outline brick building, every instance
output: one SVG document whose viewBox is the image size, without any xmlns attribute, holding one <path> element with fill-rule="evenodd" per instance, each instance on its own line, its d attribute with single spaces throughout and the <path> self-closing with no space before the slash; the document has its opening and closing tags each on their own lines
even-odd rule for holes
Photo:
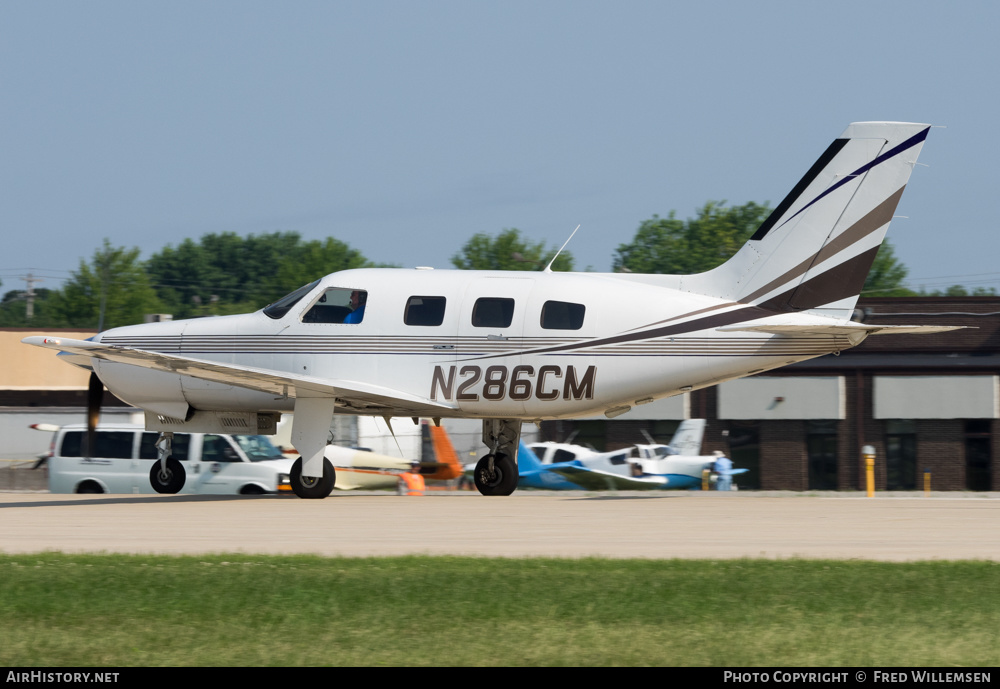
<svg viewBox="0 0 1000 689">
<path fill-rule="evenodd" d="M 860 448 L 871 444 L 876 450 L 876 487 L 881 490 L 922 489 L 924 470 L 930 470 L 934 490 L 1000 490 L 1000 388 L 1000 297 L 918 297 L 912 298 L 869 298 L 858 301 L 858 317 L 870 323 L 963 325 L 970 329 L 932 335 L 876 335 L 838 356 L 830 355 L 641 407 L 615 420 L 592 419 L 543 423 L 542 434 L 547 439 L 563 439 L 576 432 L 574 442 L 589 443 L 600 449 L 613 449 L 644 441 L 643 431 L 665 442 L 681 418 L 707 418 L 704 453 L 720 450 L 730 454 L 736 466 L 751 469 L 738 481 L 741 487 L 791 490 L 864 488 L 864 471 Z"/>
</svg>

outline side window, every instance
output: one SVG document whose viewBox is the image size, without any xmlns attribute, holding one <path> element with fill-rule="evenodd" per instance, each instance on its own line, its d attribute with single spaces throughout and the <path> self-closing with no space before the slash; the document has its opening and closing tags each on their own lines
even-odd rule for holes
<svg viewBox="0 0 1000 689">
<path fill-rule="evenodd" d="M 565 450 L 561 449 L 557 449 L 554 454 L 553 461 L 555 463 L 574 461 L 576 458 L 576 454 L 572 452 Z"/>
<path fill-rule="evenodd" d="M 364 315 L 367 298 L 367 291 L 347 288 L 329 288 L 302 317 L 302 323 L 342 324 L 340 323 L 355 324 L 362 322 Z"/>
<path fill-rule="evenodd" d="M 585 312 L 585 305 L 558 301 L 546 301 L 543 306 L 541 313 L 541 328 L 548 329 L 577 330 L 582 328 Z"/>
<path fill-rule="evenodd" d="M 132 445 L 134 438 L 134 433 L 129 431 L 98 431 L 96 434 L 95 447 L 89 454 L 93 457 L 112 459 L 118 458 L 123 459 L 132 459 Z M 85 432 L 81 431 L 67 432 L 64 436 L 60 455 L 68 457 L 83 457 Z"/>
<path fill-rule="evenodd" d="M 472 316 L 472 326 L 477 327 L 506 328 L 510 326 L 513 318 L 514 304 L 514 299 L 508 298 L 484 298 L 478 298 L 474 306 Z"/>
<path fill-rule="evenodd" d="M 215 435 L 206 435 L 203 440 L 202 457 L 202 461 L 207 462 L 237 462 L 241 461 L 235 450 L 225 438 Z"/>
<path fill-rule="evenodd" d="M 404 315 L 404 321 L 405 325 L 428 326 L 438 326 L 442 324 L 444 317 L 446 301 L 446 297 L 422 296 L 413 296 L 408 299 Z"/>
<path fill-rule="evenodd" d="M 190 435 L 175 433 L 171 445 L 171 456 L 180 461 L 188 461 L 189 453 Z M 155 444 L 159 434 L 151 432 L 144 432 L 142 436 L 140 444 L 139 459 L 157 459 L 158 457 Z"/>
</svg>

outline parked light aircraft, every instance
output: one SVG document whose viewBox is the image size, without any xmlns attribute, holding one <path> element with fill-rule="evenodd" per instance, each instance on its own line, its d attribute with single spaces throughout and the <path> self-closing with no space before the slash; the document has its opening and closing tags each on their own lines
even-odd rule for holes
<svg viewBox="0 0 1000 689">
<path fill-rule="evenodd" d="M 555 443 L 535 443 L 520 451 L 518 457 L 520 476 L 519 487 L 545 488 L 550 489 L 633 490 L 697 488 L 702 484 L 704 469 L 711 469 L 717 457 L 699 455 L 706 423 L 704 419 L 688 419 L 680 424 L 669 444 L 635 445 L 638 456 L 632 456 L 632 447 L 612 452 L 600 453 L 578 446 Z M 745 473 L 746 468 L 729 472 L 733 474 Z"/>
<path fill-rule="evenodd" d="M 270 433 L 283 412 L 294 412 L 293 443 L 301 455 L 292 468 L 293 491 L 302 498 L 325 498 L 336 483 L 335 469 L 322 455 L 333 414 L 481 418 L 488 452 L 478 463 L 474 483 L 486 495 L 509 495 L 517 486 L 516 455 L 522 421 L 600 415 L 612 418 L 651 401 L 850 348 L 872 334 L 940 332 L 948 327 L 888 326 L 850 322 L 852 310 L 928 132 L 929 125 L 886 122 L 853 123 L 825 151 L 741 249 L 724 265 L 696 275 L 599 274 L 539 272 L 506 272 L 364 269 L 334 273 L 307 285 L 255 313 L 119 327 L 82 341 L 58 337 L 27 337 L 23 342 L 61 350 L 74 362 L 94 372 L 92 391 L 103 383 L 120 398 L 144 410 L 146 427 L 164 434 L 155 488 L 174 493 L 184 484 L 183 466 L 168 455 L 171 431 Z"/>
<path fill-rule="evenodd" d="M 704 469 L 711 470 L 716 460 L 716 456 L 670 455 L 651 458 L 637 458 L 624 465 L 599 464 L 587 462 L 571 463 L 553 465 L 550 470 L 581 488 L 592 490 L 612 489 L 617 490 L 684 489 L 698 488 L 702 486 Z M 733 469 L 728 472 L 730 476 L 745 473 L 748 469 Z"/>
<path fill-rule="evenodd" d="M 328 445 L 323 456 L 333 465 L 336 476 L 335 488 L 339 490 L 376 490 L 396 487 L 400 474 L 410 470 L 412 460 L 380 454 L 357 448 Z M 463 474 L 463 468 L 444 428 L 431 426 L 430 433 L 435 455 L 434 461 L 420 461 L 420 472 L 427 481 L 445 481 L 457 478 Z"/>
</svg>

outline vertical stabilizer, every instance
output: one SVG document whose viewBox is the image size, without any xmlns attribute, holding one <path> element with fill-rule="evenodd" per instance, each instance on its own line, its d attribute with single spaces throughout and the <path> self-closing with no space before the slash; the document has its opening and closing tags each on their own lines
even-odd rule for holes
<svg viewBox="0 0 1000 689">
<path fill-rule="evenodd" d="M 683 277 L 684 290 L 720 297 L 781 312 L 813 310 L 832 316 L 847 317 L 854 306 L 927 135 L 930 125 L 893 122 L 854 122 L 826 150 L 736 255 L 723 265 L 705 273 Z"/>
<path fill-rule="evenodd" d="M 675 454 L 683 456 L 697 456 L 701 454 L 701 449 L 706 423 L 706 419 L 688 419 L 681 422 L 668 445 Z"/>
</svg>

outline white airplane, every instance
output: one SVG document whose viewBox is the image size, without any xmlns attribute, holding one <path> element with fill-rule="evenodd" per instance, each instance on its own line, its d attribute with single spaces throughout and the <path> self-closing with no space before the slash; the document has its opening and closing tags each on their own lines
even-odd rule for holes
<svg viewBox="0 0 1000 689">
<path fill-rule="evenodd" d="M 647 402 L 854 347 L 871 334 L 941 332 L 949 327 L 872 325 L 850 322 L 852 310 L 928 132 L 930 125 L 886 122 L 853 123 L 828 148 L 737 254 L 716 269 L 696 275 L 597 274 L 540 272 L 500 272 L 376 269 L 350 270 L 326 276 L 251 314 L 119 327 L 82 341 L 58 337 L 25 337 L 24 342 L 63 351 L 72 362 L 94 371 L 94 389 L 102 382 L 120 398 L 145 411 L 146 429 L 163 432 L 157 490 L 175 493 L 184 483 L 183 466 L 168 455 L 171 431 L 270 433 L 283 412 L 294 412 L 293 443 L 301 455 L 292 469 L 293 491 L 302 498 L 324 498 L 334 488 L 336 471 L 323 454 L 333 413 L 384 416 L 481 418 L 488 454 L 476 465 L 475 484 L 486 495 L 509 495 L 517 486 L 516 456 L 522 422 L 601 414 L 613 418 Z"/>
<path fill-rule="evenodd" d="M 527 446 L 534 454 L 542 466 L 558 463 L 596 459 L 607 461 L 624 462 L 628 460 L 632 453 L 632 448 L 628 447 L 613 451 L 605 452 L 600 452 L 584 446 L 548 441 L 532 443 Z"/>
<path fill-rule="evenodd" d="M 652 444 L 639 444 L 635 445 L 638 456 L 643 459 L 652 459 L 665 457 L 673 455 L 694 456 L 700 455 L 706 423 L 706 419 L 686 419 L 681 422 L 672 437 L 670 443 L 666 445 L 653 443 L 653 439 L 646 433 Z"/>
<path fill-rule="evenodd" d="M 585 447 L 563 443 L 546 442 L 534 443 L 527 446 L 531 454 L 519 453 L 520 487 L 542 488 L 546 489 L 633 490 L 691 488 L 701 486 L 702 471 L 714 465 L 716 456 L 699 456 L 706 423 L 706 419 L 689 419 L 681 422 L 669 444 L 634 445 L 638 457 L 634 457 L 630 448 L 600 453 Z M 523 456 L 529 457 L 525 462 L 520 461 Z"/>
<path fill-rule="evenodd" d="M 335 488 L 339 490 L 376 490 L 396 487 L 400 474 L 410 470 L 412 460 L 378 454 L 365 450 L 329 445 L 324 455 L 332 463 L 336 476 Z M 430 431 L 431 440 L 435 455 L 434 461 L 420 461 L 420 472 L 428 481 L 448 481 L 462 476 L 463 468 L 444 428 L 431 426 Z"/>
</svg>

